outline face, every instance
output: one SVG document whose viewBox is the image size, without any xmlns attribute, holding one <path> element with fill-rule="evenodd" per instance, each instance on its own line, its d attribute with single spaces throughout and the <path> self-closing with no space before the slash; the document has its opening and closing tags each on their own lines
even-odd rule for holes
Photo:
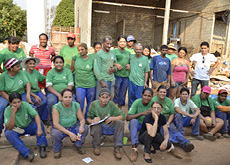
<svg viewBox="0 0 230 165">
<path fill-rule="evenodd" d="M 218 94 L 218 98 L 221 103 L 225 101 L 227 98 L 228 94 L 227 93 L 223 93 L 219 95 Z"/>
<path fill-rule="evenodd" d="M 21 64 L 18 64 L 10 68 L 10 71 L 14 72 L 19 73 L 21 68 L 20 65 Z"/>
<path fill-rule="evenodd" d="M 202 45 L 201 48 L 202 55 L 203 54 L 207 54 L 209 50 L 209 49 L 206 45 Z"/>
<path fill-rule="evenodd" d="M 16 98 L 14 99 L 13 100 L 10 104 L 12 106 L 17 108 L 18 110 L 20 108 L 22 101 L 20 99 Z"/>
<path fill-rule="evenodd" d="M 163 109 L 164 108 L 160 107 L 162 106 L 156 103 L 155 102 L 152 106 L 151 111 L 155 112 L 157 115 L 158 116 L 159 116 Z"/>
<path fill-rule="evenodd" d="M 187 53 L 183 50 L 181 50 L 178 52 L 178 56 L 181 58 L 185 58 L 184 57 L 186 54 Z"/>
<path fill-rule="evenodd" d="M 201 92 L 201 99 L 205 100 L 206 99 L 208 98 L 210 94 L 209 93 Z"/>
<path fill-rule="evenodd" d="M 143 46 L 135 46 L 135 49 L 134 50 L 137 55 L 142 55 L 143 48 L 141 47 Z"/>
<path fill-rule="evenodd" d="M 149 49 L 145 48 L 144 47 L 143 54 L 146 56 L 148 56 L 150 53 Z"/>
<path fill-rule="evenodd" d="M 184 90 L 181 94 L 181 100 L 186 101 L 187 100 L 189 96 L 187 92 L 185 91 Z"/>
<path fill-rule="evenodd" d="M 174 50 L 172 49 L 168 49 L 168 54 L 170 55 L 174 53 Z"/>
<path fill-rule="evenodd" d="M 67 40 L 69 46 L 72 47 L 74 46 L 75 38 L 68 37 Z"/>
<path fill-rule="evenodd" d="M 94 51 L 95 49 L 95 54 L 103 47 L 99 44 L 98 44 L 96 45 L 95 46 Z"/>
<path fill-rule="evenodd" d="M 164 48 L 161 50 L 160 49 L 161 55 L 166 55 L 168 53 L 168 49 Z"/>
<path fill-rule="evenodd" d="M 102 107 L 105 107 L 108 103 L 111 97 L 111 96 L 108 95 L 108 94 L 104 94 L 100 96 L 99 97 L 99 102 Z"/>
<path fill-rule="evenodd" d="M 48 41 L 45 35 L 41 35 L 39 38 L 40 45 L 43 47 L 46 47 L 47 45 L 47 41 Z"/>
<path fill-rule="evenodd" d="M 119 48 L 124 49 L 126 46 L 126 40 L 123 38 L 121 38 L 118 42 L 118 44 Z"/>
<path fill-rule="evenodd" d="M 62 97 L 63 99 L 63 104 L 67 105 L 65 106 L 71 105 L 71 104 L 73 97 L 72 93 L 70 91 L 66 91 L 66 93 L 65 91 Z"/>
<path fill-rule="evenodd" d="M 10 43 L 9 46 L 9 50 L 13 52 L 16 52 L 19 47 L 19 44 L 15 43 L 15 44 Z"/>
<path fill-rule="evenodd" d="M 26 65 L 26 67 L 30 70 L 34 70 L 35 66 L 35 61 L 34 60 L 31 60 L 27 61 L 25 65 Z"/>
<path fill-rule="evenodd" d="M 64 64 L 61 58 L 57 58 L 54 63 L 55 69 L 58 70 L 62 70 L 64 65 Z"/>
<path fill-rule="evenodd" d="M 164 100 L 166 96 L 167 92 L 166 89 L 160 89 L 158 92 L 158 97 L 160 100 Z"/>
<path fill-rule="evenodd" d="M 144 94 L 142 96 L 143 100 L 142 98 L 142 102 L 145 106 L 146 105 L 151 101 L 152 97 L 152 93 L 150 91 L 146 90 L 145 90 Z"/>
<path fill-rule="evenodd" d="M 103 48 L 107 51 L 109 51 L 112 46 L 112 40 L 108 40 L 107 37 L 104 43 L 103 41 Z"/>
<path fill-rule="evenodd" d="M 127 43 L 129 47 L 132 47 L 134 43 L 134 41 L 130 41 Z"/>
<path fill-rule="evenodd" d="M 83 56 L 87 55 L 87 49 L 85 49 L 85 48 L 81 46 L 81 47 L 78 48 L 79 53 L 82 57 Z"/>
</svg>

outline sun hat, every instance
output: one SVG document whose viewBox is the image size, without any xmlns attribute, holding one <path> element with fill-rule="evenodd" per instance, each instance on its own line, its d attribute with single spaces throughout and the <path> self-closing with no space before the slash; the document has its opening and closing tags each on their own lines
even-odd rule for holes
<svg viewBox="0 0 230 165">
<path fill-rule="evenodd" d="M 36 57 L 30 57 L 30 56 L 22 60 L 21 66 L 24 68 L 26 68 L 26 65 L 25 65 L 27 61 L 32 60 L 36 61 L 35 62 L 35 66 L 39 64 L 40 63 L 40 59 Z"/>
<path fill-rule="evenodd" d="M 172 49 L 176 51 L 178 49 L 173 45 L 175 44 L 172 43 L 168 44 L 168 49 Z"/>
</svg>

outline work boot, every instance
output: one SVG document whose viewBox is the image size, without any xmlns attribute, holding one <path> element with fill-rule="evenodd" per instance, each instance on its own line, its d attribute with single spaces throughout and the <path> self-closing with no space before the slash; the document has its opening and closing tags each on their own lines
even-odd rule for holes
<svg viewBox="0 0 230 165">
<path fill-rule="evenodd" d="M 57 159 L 61 158 L 61 150 L 57 152 L 54 152 L 54 158 Z"/>
<path fill-rule="evenodd" d="M 137 148 L 132 148 L 131 152 L 129 156 L 129 158 L 131 162 L 135 162 L 137 160 L 138 154 Z"/>
<path fill-rule="evenodd" d="M 175 157 L 179 159 L 183 159 L 183 155 L 182 155 L 177 151 L 179 150 L 176 150 L 175 148 L 173 149 L 168 153 L 170 153 Z"/>
<path fill-rule="evenodd" d="M 42 158 L 46 158 L 47 156 L 46 150 L 46 146 L 45 145 L 41 145 L 43 146 L 40 146 L 39 152 L 40 154 L 41 159 Z"/>
<path fill-rule="evenodd" d="M 116 159 L 120 160 L 122 157 L 120 151 L 120 147 L 118 146 L 116 147 L 114 147 L 114 155 Z"/>
<path fill-rule="evenodd" d="M 190 152 L 194 149 L 194 145 L 191 143 L 189 142 L 185 144 L 185 150 L 184 148 L 185 152 Z"/>
<path fill-rule="evenodd" d="M 94 155 L 98 156 L 102 153 L 101 152 L 99 147 L 95 147 L 93 151 Z"/>
<path fill-rule="evenodd" d="M 209 133 L 204 134 L 204 138 L 210 140 L 211 141 L 215 141 L 216 139 L 215 135 L 214 137 L 213 134 L 209 132 Z"/>
<path fill-rule="evenodd" d="M 27 154 L 26 159 L 27 157 L 29 161 L 32 162 L 34 158 L 34 153 L 35 152 L 31 151 Z"/>
<path fill-rule="evenodd" d="M 76 147 L 76 150 L 78 154 L 83 155 L 86 153 L 81 147 Z"/>
<path fill-rule="evenodd" d="M 220 138 L 221 137 L 221 133 L 216 133 L 213 135 L 217 138 Z"/>
<path fill-rule="evenodd" d="M 205 138 L 203 136 L 199 135 L 190 135 L 193 137 L 198 140 L 203 140 Z"/>
<path fill-rule="evenodd" d="M 230 135 L 227 133 L 225 133 L 221 135 L 225 138 L 230 138 Z"/>
</svg>

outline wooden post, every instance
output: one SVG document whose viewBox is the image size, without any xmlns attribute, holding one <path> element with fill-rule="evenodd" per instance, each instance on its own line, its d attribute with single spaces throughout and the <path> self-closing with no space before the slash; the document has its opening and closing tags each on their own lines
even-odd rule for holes
<svg viewBox="0 0 230 165">
<path fill-rule="evenodd" d="M 228 56 L 226 57 L 229 57 L 228 52 L 229 54 L 229 48 L 230 34 L 230 14 L 229 12 L 228 16 L 226 30 L 226 34 L 225 49 L 224 54 Z"/>
<path fill-rule="evenodd" d="M 167 44 L 168 32 L 169 22 L 170 8 L 171 0 L 166 0 L 165 7 L 164 22 L 163 30 L 162 45 L 165 44 Z"/>
</svg>

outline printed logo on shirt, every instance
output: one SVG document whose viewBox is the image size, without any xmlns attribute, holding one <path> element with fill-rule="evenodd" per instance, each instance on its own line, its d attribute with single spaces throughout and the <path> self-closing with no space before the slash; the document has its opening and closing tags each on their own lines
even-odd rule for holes
<svg viewBox="0 0 230 165">
<path fill-rule="evenodd" d="M 159 62 L 159 65 L 167 65 L 167 62 Z"/>
<path fill-rule="evenodd" d="M 86 68 L 90 68 L 88 64 L 87 63 Z"/>
<path fill-rule="evenodd" d="M 23 83 L 23 81 L 21 80 L 19 80 L 19 85 Z"/>
<path fill-rule="evenodd" d="M 37 80 L 38 79 L 35 79 L 35 83 Z"/>
<path fill-rule="evenodd" d="M 111 59 L 114 60 L 114 57 L 112 55 Z"/>
<path fill-rule="evenodd" d="M 28 118 L 28 114 L 25 114 L 25 120 L 29 119 Z"/>
<path fill-rule="evenodd" d="M 66 76 L 64 76 L 63 79 L 66 79 Z"/>
<path fill-rule="evenodd" d="M 140 62 L 139 67 L 142 67 L 142 63 L 141 64 Z"/>
<path fill-rule="evenodd" d="M 169 109 L 170 108 L 166 106 L 165 108 L 168 112 Z"/>
</svg>

